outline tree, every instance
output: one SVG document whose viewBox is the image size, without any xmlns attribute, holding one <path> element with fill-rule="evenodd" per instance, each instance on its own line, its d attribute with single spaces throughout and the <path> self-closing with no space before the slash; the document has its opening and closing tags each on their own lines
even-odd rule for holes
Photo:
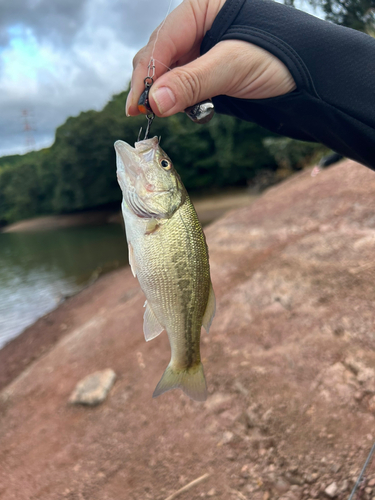
<svg viewBox="0 0 375 500">
<path fill-rule="evenodd" d="M 312 6 L 321 8 L 325 14 L 325 19 L 339 25 L 345 26 L 354 29 L 371 34 L 375 34 L 375 0 L 307 0 Z M 295 7 L 294 0 L 284 0 L 284 4 Z"/>
</svg>

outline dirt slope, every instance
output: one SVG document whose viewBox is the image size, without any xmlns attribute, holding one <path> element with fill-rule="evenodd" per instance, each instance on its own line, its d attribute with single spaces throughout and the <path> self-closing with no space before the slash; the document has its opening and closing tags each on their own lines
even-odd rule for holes
<svg viewBox="0 0 375 500">
<path fill-rule="evenodd" d="M 305 172 L 272 189 L 251 206 L 233 212 L 207 228 L 213 283 L 219 307 L 209 336 L 203 334 L 202 351 L 210 395 L 205 404 L 193 403 L 177 390 L 153 400 L 150 396 L 169 360 L 169 346 L 166 334 L 146 344 L 142 335 L 143 295 L 128 269 L 111 274 L 68 302 L 70 306 L 49 315 L 49 324 L 67 333 L 0 393 L 0 500 L 123 500 L 164 499 L 190 481 L 208 472 L 208 479 L 179 496 L 180 500 L 205 498 L 255 500 L 329 498 L 346 499 L 375 437 L 375 248 L 374 173 L 349 160 L 313 178 Z M 95 408 L 69 406 L 68 399 L 76 383 L 88 373 L 109 367 L 119 376 L 105 404 Z M 375 464 L 370 467 L 359 498 L 369 499 L 375 496 Z"/>
</svg>

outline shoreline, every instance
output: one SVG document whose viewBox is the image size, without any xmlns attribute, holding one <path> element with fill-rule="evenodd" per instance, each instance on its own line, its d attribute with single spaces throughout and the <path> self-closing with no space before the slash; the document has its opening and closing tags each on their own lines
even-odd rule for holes
<svg viewBox="0 0 375 500">
<path fill-rule="evenodd" d="M 16 378 L 35 361 L 45 354 L 63 337 L 90 317 L 89 305 L 100 297 L 100 307 L 106 307 L 106 302 L 110 301 L 110 296 L 106 301 L 105 291 L 111 285 L 117 274 L 120 276 L 129 272 L 129 265 L 125 267 L 111 271 L 101 276 L 93 283 L 87 286 L 75 294 L 67 298 L 54 309 L 40 318 L 18 335 L 5 344 L 0 350 L 0 392 Z"/>
<path fill-rule="evenodd" d="M 26 232 L 39 231 L 48 231 L 57 229 L 87 225 L 98 225 L 115 223 L 119 223 L 123 224 L 120 207 L 118 210 L 110 209 L 87 210 L 80 213 L 41 216 L 23 220 L 10 224 L 0 229 L 0 233 Z M 206 224 L 213 221 L 229 210 L 246 206 L 260 196 L 250 194 L 248 188 L 231 189 L 219 192 L 214 194 L 202 196 L 192 196 L 191 198 L 202 224 Z"/>
<path fill-rule="evenodd" d="M 73 214 L 57 215 L 51 215 L 32 218 L 19 221 L 4 227 L 0 231 L 0 233 L 26 232 L 39 231 L 47 231 L 69 227 L 72 227 L 86 225 L 97 225 L 117 222 L 117 211 L 108 209 L 106 210 L 99 210 L 87 211 Z"/>
<path fill-rule="evenodd" d="M 98 307 L 105 307 L 106 300 L 105 291 L 116 277 L 129 272 L 129 266 L 128 266 L 105 273 L 92 283 L 87 285 L 77 293 L 69 297 L 8 342 L 0 350 L 0 391 L 15 379 L 28 367 L 48 351 L 64 336 L 80 323 L 83 319 L 77 320 L 78 311 L 81 315 L 81 309 L 89 309 L 89 305 L 100 295 L 103 299 Z M 104 210 L 68 215 L 40 217 L 18 222 L 7 227 L 7 231 L 2 232 L 43 231 L 90 224 L 122 223 L 121 213 L 110 210 Z M 260 195 L 251 195 L 248 190 L 246 188 L 218 194 L 192 199 L 202 225 L 209 224 L 229 211 L 250 205 Z"/>
</svg>

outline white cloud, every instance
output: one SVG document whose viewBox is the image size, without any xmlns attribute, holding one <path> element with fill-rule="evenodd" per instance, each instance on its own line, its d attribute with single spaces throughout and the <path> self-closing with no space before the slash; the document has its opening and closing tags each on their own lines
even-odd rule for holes
<svg viewBox="0 0 375 500">
<path fill-rule="evenodd" d="M 0 115 L 0 155 L 18 153 L 24 153 L 31 134 L 34 136 L 36 149 L 52 144 L 56 127 L 63 123 L 67 117 L 89 109 L 101 109 L 113 94 L 126 88 L 131 75 L 133 56 L 148 40 L 151 33 L 163 20 L 168 10 L 170 0 L 14 0 L 0 2 L 0 106 L 2 111 Z M 28 134 L 23 131 L 24 125 L 23 110 L 28 110 L 33 131 Z M 307 0 L 297 0 L 299 9 L 308 10 Z M 175 7 L 183 0 L 171 0 L 171 8 Z"/>
<path fill-rule="evenodd" d="M 53 142 L 55 128 L 64 122 L 67 117 L 89 109 L 101 109 L 113 94 L 126 88 L 131 75 L 133 55 L 146 43 L 152 31 L 163 20 L 168 8 L 169 0 L 160 1 L 108 0 L 14 0 L 6 9 L 0 7 L 0 92 L 0 155 L 19 153 L 24 153 L 28 141 L 27 134 L 23 132 L 24 124 L 21 110 L 28 109 L 32 125 L 36 148 L 46 146 Z M 173 0 L 173 7 L 181 1 Z"/>
</svg>

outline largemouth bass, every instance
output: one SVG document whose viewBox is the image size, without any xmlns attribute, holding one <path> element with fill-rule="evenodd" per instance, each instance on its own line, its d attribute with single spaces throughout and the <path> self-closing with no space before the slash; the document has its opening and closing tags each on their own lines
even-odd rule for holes
<svg viewBox="0 0 375 500">
<path fill-rule="evenodd" d="M 116 141 L 115 146 L 117 161 L 117 177 L 123 193 L 122 209 L 129 249 L 129 260 L 133 274 L 137 278 L 146 297 L 143 331 L 147 342 L 166 330 L 169 338 L 171 349 L 171 360 L 153 394 L 156 397 L 171 389 L 180 388 L 191 398 L 203 402 L 207 397 L 206 383 L 200 356 L 200 335 L 202 325 L 208 332 L 215 313 L 215 298 L 211 283 L 207 245 L 193 205 L 170 159 L 160 147 L 158 139 L 154 138 L 136 142 L 134 148 L 122 141 Z"/>
</svg>

